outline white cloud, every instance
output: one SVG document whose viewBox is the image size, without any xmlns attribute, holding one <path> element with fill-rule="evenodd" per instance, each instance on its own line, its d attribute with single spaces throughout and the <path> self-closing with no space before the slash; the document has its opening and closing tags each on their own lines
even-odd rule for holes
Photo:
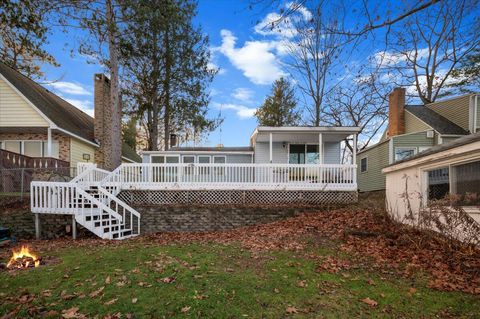
<svg viewBox="0 0 480 319">
<path fill-rule="evenodd" d="M 275 36 L 283 38 L 291 38 L 297 35 L 297 31 L 294 25 L 298 22 L 311 20 L 312 16 L 311 12 L 303 6 L 295 3 L 291 2 L 285 5 L 285 11 L 293 10 L 295 11 L 287 16 L 274 12 L 268 14 L 254 27 L 254 31 L 258 34 L 266 36 Z"/>
<path fill-rule="evenodd" d="M 234 90 L 234 92 L 230 95 L 236 99 L 243 102 L 251 102 L 254 92 L 252 90 L 245 88 L 238 88 Z"/>
<path fill-rule="evenodd" d="M 52 87 L 58 91 L 65 94 L 78 95 L 87 95 L 91 97 L 92 93 L 79 84 L 71 82 L 67 82 L 61 81 L 59 82 L 55 82 L 48 84 L 48 85 Z"/>
<path fill-rule="evenodd" d="M 210 61 L 209 63 L 208 61 L 207 67 L 208 69 L 213 70 L 213 69 L 217 70 L 217 75 L 222 75 L 226 73 L 226 71 L 225 69 L 220 67 L 216 64 Z"/>
<path fill-rule="evenodd" d="M 281 76 L 286 75 L 281 69 L 280 64 L 275 54 L 270 51 L 277 50 L 276 43 L 275 41 L 246 41 L 243 47 L 235 48 L 237 39 L 230 30 L 221 30 L 222 44 L 217 50 L 226 56 L 235 67 L 241 70 L 246 77 L 255 84 L 270 84 Z"/>
<path fill-rule="evenodd" d="M 427 58 L 429 54 L 429 48 L 423 48 L 423 49 L 407 51 L 403 52 L 381 51 L 374 53 L 373 57 L 373 61 L 378 65 L 385 67 L 390 67 L 406 63 L 408 59 L 412 59 L 416 56 L 417 61 L 421 61 Z"/>
<path fill-rule="evenodd" d="M 65 100 L 79 109 L 93 117 L 94 115 L 94 111 L 93 102 L 90 100 L 84 100 L 74 99 L 64 98 Z"/>
<path fill-rule="evenodd" d="M 225 110 L 230 110 L 235 111 L 236 115 L 241 119 L 245 119 L 254 117 L 256 110 L 256 108 L 251 108 L 241 105 L 237 104 L 227 103 L 223 104 L 223 103 L 214 102 L 213 105 L 215 108 Z"/>
</svg>

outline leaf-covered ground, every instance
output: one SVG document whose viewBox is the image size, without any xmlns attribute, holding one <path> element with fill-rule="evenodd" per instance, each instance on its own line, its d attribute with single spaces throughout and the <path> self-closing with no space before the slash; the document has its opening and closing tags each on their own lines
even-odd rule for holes
<svg viewBox="0 0 480 319">
<path fill-rule="evenodd" d="M 480 256 L 478 250 L 446 249 L 441 238 L 391 224 L 368 206 L 311 213 L 271 224 L 223 232 L 196 234 L 158 234 L 121 242 L 113 242 L 89 239 L 74 241 L 69 240 L 33 241 L 28 244 L 43 256 L 48 264 L 36 269 L 20 271 L 0 271 L 0 317 L 13 318 L 35 317 L 70 318 L 174 318 L 190 317 L 199 318 L 263 318 L 414 317 L 458 317 L 475 318 L 480 312 L 479 284 Z M 0 252 L 0 260 L 5 262 L 10 252 L 3 248 Z"/>
</svg>

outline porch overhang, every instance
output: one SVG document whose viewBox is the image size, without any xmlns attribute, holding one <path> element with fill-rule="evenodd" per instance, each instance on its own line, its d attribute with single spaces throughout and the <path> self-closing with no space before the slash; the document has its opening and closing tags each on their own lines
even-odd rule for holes
<svg viewBox="0 0 480 319">
<path fill-rule="evenodd" d="M 318 135 L 322 133 L 323 142 L 338 142 L 352 135 L 358 134 L 362 128 L 356 127 L 327 127 L 323 126 L 315 127 L 273 127 L 261 126 L 256 128 L 251 137 L 252 145 L 256 142 L 269 142 L 271 137 L 273 142 L 287 142 L 318 143 Z"/>
</svg>

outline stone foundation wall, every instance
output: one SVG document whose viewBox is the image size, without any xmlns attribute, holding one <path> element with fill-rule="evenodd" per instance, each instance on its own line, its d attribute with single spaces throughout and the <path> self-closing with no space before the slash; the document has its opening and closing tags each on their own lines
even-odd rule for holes
<svg viewBox="0 0 480 319">
<path fill-rule="evenodd" d="M 4 211 L 0 211 L 0 226 L 11 229 L 12 235 L 19 239 L 31 239 L 35 238 L 35 215 L 27 208 L 19 209 Z M 41 239 L 49 239 L 63 237 L 72 236 L 72 215 L 58 215 L 40 214 L 41 235 Z M 89 231 L 78 224 L 77 224 L 77 238 L 95 236 Z"/>
<path fill-rule="evenodd" d="M 284 207 L 271 208 L 253 207 L 221 207 L 217 206 L 213 207 L 199 206 L 138 206 L 134 208 L 141 214 L 141 233 L 170 232 L 194 232 L 207 231 L 224 230 L 247 226 L 263 224 L 286 218 L 296 216 L 304 210 Z"/>
</svg>

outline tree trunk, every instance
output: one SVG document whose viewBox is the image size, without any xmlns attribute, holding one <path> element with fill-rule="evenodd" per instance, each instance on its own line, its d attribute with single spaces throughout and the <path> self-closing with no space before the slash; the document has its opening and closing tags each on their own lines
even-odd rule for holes
<svg viewBox="0 0 480 319">
<path fill-rule="evenodd" d="M 169 29 L 167 25 L 164 41 L 164 45 L 166 54 L 165 67 L 164 92 L 165 96 L 164 111 L 164 151 L 169 149 L 170 125 L 170 115 L 171 111 L 170 106 L 170 88 L 171 66 L 171 52 L 169 34 Z"/>
<path fill-rule="evenodd" d="M 110 147 L 105 146 L 105 168 L 109 170 L 113 170 L 121 164 L 121 156 L 122 158 L 121 147 L 122 140 L 121 131 L 121 109 L 119 87 L 119 83 L 118 48 L 116 44 L 116 39 L 117 33 L 113 8 L 112 0 L 106 0 L 106 9 L 107 27 L 108 39 L 109 59 L 110 81 L 110 107 L 108 108 L 106 113 L 110 113 L 111 121 L 106 121 L 107 130 L 105 130 L 111 134 L 108 134 L 107 141 Z"/>
</svg>

